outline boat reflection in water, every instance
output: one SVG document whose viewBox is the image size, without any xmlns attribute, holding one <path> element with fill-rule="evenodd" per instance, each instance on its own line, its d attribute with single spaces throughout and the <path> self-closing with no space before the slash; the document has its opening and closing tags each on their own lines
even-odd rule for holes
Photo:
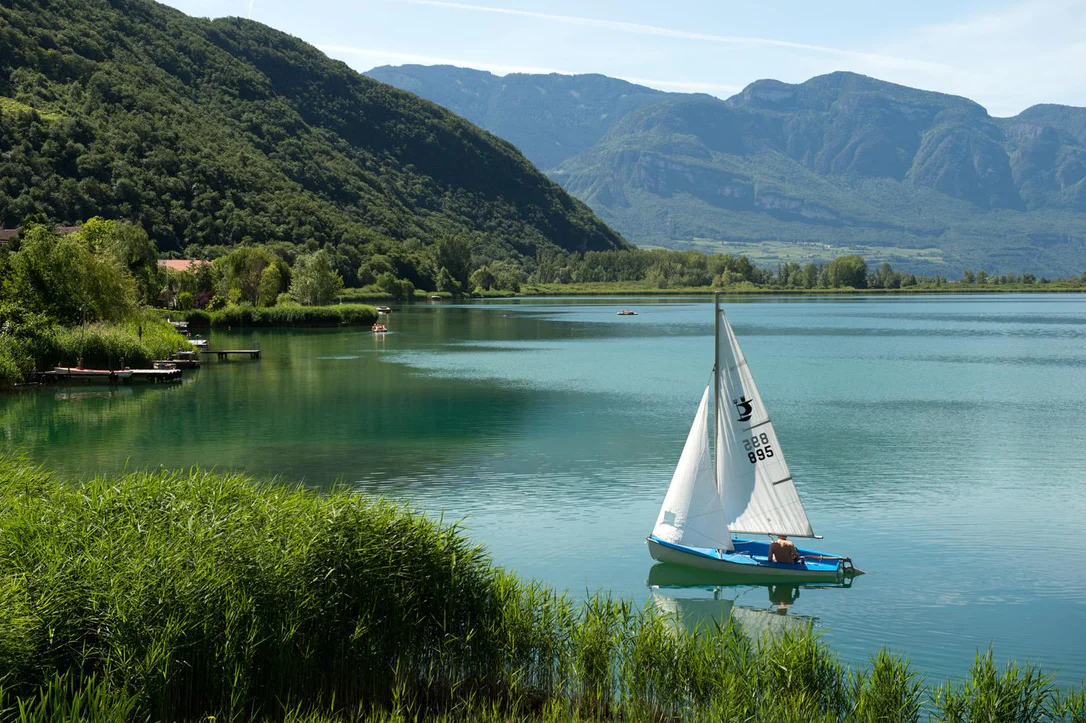
<svg viewBox="0 0 1086 723">
<path fill-rule="evenodd" d="M 803 592 L 827 587 L 846 588 L 852 585 L 851 577 L 838 582 L 767 583 L 764 578 L 743 578 L 732 575 L 723 575 L 675 565 L 658 564 L 651 567 L 647 581 L 656 610 L 689 631 L 726 626 L 730 620 L 734 621 L 742 633 L 753 641 L 759 641 L 767 635 L 776 636 L 787 632 L 798 633 L 820 625 L 818 617 L 796 614 L 791 609 Z"/>
</svg>

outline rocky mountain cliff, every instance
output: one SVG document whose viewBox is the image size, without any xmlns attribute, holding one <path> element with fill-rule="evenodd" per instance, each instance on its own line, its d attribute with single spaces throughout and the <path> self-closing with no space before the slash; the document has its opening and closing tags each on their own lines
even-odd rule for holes
<svg viewBox="0 0 1086 723">
<path fill-rule="evenodd" d="M 915 89 L 845 72 L 816 77 L 800 85 L 761 79 L 729 99 L 677 94 L 639 95 L 639 104 L 617 119 L 609 113 L 609 127 L 588 148 L 554 166 L 534 157 L 560 183 L 636 243 L 679 247 L 762 242 L 884 249 L 903 265 L 954 273 L 966 266 L 1054 275 L 1080 272 L 1086 267 L 1086 109 L 1047 105 L 1033 107 L 1012 118 L 995 118 L 969 99 Z M 502 105 L 504 127 L 518 128 L 518 106 Z M 548 127 L 545 121 L 525 119 L 536 138 Z M 571 76 L 562 87 L 575 91 L 580 76 Z M 484 114 L 475 121 L 500 134 Z M 531 78 L 553 76 L 519 76 L 515 83 L 528 86 Z M 426 69 L 413 69 L 412 78 L 427 77 Z M 503 133 L 515 144 L 514 132 Z"/>
</svg>

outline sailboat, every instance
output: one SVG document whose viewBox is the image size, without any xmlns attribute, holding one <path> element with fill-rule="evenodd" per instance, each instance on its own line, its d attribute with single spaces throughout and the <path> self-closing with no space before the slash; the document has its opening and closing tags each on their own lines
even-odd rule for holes
<svg viewBox="0 0 1086 723">
<path fill-rule="evenodd" d="M 734 535 L 781 535 L 800 538 L 816 538 L 801 501 L 772 423 L 735 334 L 716 297 L 714 304 L 715 356 L 713 379 L 705 390 L 653 530 L 647 541 L 651 557 L 658 561 L 758 579 L 833 580 L 860 573 L 848 557 L 798 547 L 799 562 L 778 562 L 769 560 L 769 541 L 745 539 Z M 714 389 L 715 466 L 710 455 L 709 434 L 710 389 Z"/>
</svg>

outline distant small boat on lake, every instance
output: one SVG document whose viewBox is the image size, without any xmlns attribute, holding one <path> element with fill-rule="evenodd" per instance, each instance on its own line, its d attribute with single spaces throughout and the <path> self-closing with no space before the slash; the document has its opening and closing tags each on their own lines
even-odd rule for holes
<svg viewBox="0 0 1086 723">
<path fill-rule="evenodd" d="M 622 316 L 632 316 L 637 315 L 637 312 L 628 309 L 624 309 L 617 312 L 617 315 Z"/>
<path fill-rule="evenodd" d="M 373 333 L 384 333 L 388 331 L 387 326 L 382 323 L 375 323 L 371 328 Z"/>
<path fill-rule="evenodd" d="M 388 314 L 392 312 L 391 308 L 387 306 L 377 306 L 376 311 L 380 314 Z"/>
<path fill-rule="evenodd" d="M 208 349 L 210 345 L 210 341 L 206 339 L 199 335 L 197 335 L 188 341 L 189 343 L 201 350 Z"/>
<path fill-rule="evenodd" d="M 647 538 L 650 555 L 658 561 L 758 579 L 836 579 L 861 573 L 847 557 L 796 547 L 800 559 L 789 563 L 769 560 L 770 542 L 733 538 L 733 533 L 816 538 L 801 502 L 769 416 L 734 333 L 717 299 L 714 312 L 716 360 L 712 382 L 706 388 L 651 536 Z M 712 461 L 709 448 L 709 391 L 715 386 L 714 420 L 716 464 Z"/>
</svg>

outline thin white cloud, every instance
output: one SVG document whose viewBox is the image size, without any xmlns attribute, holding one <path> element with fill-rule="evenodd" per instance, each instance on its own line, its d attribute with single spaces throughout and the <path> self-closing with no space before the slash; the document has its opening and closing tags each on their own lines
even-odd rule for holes
<svg viewBox="0 0 1086 723">
<path fill-rule="evenodd" d="M 894 77 L 895 81 L 957 94 L 976 100 L 997 116 L 1013 115 L 1035 103 L 1059 103 L 1082 106 L 1086 104 L 1086 31 L 1086 5 L 1079 0 L 1020 0 L 1002 8 L 974 13 L 949 22 L 919 27 L 904 34 L 895 46 L 953 66 L 957 70 L 946 74 L 901 73 Z"/>
<path fill-rule="evenodd" d="M 249 0 L 248 3 L 248 16 L 247 14 L 248 20 L 252 18 L 253 11 L 253 7 L 255 0 Z"/>
<path fill-rule="evenodd" d="M 458 58 L 441 57 L 375 49 L 335 45 L 317 45 L 318 49 L 331 56 L 366 58 L 373 66 L 367 65 L 366 70 L 377 65 L 392 64 L 449 65 L 487 71 L 499 76 L 512 73 L 578 75 L 587 72 L 595 72 L 487 62 Z M 705 93 L 722 97 L 727 97 L 741 90 L 743 86 L 692 81 L 642 78 L 616 74 L 611 76 L 634 83 L 662 90 Z"/>
<path fill-rule="evenodd" d="M 398 0 L 410 4 L 521 17 L 644 35 L 731 45 L 764 46 L 827 54 L 859 61 L 881 68 L 934 71 L 949 70 L 949 66 L 912 58 L 864 52 L 818 45 L 757 37 L 721 35 L 687 31 L 659 26 L 507 8 L 503 8 L 442 0 Z"/>
</svg>

